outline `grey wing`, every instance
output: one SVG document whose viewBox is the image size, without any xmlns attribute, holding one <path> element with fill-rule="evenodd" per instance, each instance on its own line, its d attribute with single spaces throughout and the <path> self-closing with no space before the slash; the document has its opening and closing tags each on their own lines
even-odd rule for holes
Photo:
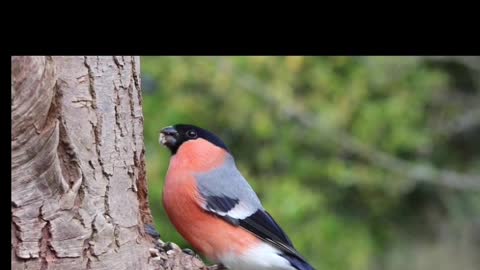
<svg viewBox="0 0 480 270">
<path fill-rule="evenodd" d="M 202 198 L 205 203 L 202 207 L 221 216 L 228 216 L 235 219 L 241 219 L 250 216 L 258 210 L 263 208 L 257 195 L 236 167 L 233 157 L 229 156 L 221 167 L 209 172 L 195 175 L 197 182 L 198 190 Z"/>
<path fill-rule="evenodd" d="M 301 260 L 304 260 L 295 249 L 291 241 L 281 228 L 263 207 L 257 195 L 236 167 L 233 157 L 229 157 L 221 167 L 215 170 L 209 172 L 196 175 L 198 189 L 204 203 L 202 206 L 205 210 L 222 218 L 233 225 L 241 227 L 251 232 L 261 239 L 265 240 L 278 248 L 284 252 Z"/>
</svg>

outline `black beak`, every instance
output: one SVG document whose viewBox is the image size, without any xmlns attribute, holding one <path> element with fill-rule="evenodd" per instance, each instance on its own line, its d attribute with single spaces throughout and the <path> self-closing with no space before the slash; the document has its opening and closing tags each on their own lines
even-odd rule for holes
<svg viewBox="0 0 480 270">
<path fill-rule="evenodd" d="M 178 134 L 177 130 L 171 126 L 164 128 L 160 131 L 165 135 L 172 136 L 176 137 Z"/>
<path fill-rule="evenodd" d="M 174 149 L 176 147 L 178 139 L 178 133 L 176 129 L 174 127 L 170 126 L 165 128 L 164 128 L 161 130 L 159 140 L 160 144 L 161 144 L 167 147 L 173 151 L 172 149 Z"/>
</svg>

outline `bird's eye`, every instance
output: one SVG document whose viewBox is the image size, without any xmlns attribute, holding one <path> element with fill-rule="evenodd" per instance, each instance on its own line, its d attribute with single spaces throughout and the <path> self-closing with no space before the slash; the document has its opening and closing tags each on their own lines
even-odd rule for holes
<svg viewBox="0 0 480 270">
<path fill-rule="evenodd" d="M 197 134 L 195 130 L 188 130 L 190 131 L 186 131 L 188 132 L 186 133 L 189 138 L 196 138 L 197 136 Z"/>
</svg>

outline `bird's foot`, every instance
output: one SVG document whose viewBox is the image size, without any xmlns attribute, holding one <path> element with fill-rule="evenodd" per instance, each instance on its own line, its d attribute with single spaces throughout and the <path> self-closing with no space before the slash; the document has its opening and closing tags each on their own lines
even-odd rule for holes
<svg viewBox="0 0 480 270">
<path fill-rule="evenodd" d="M 196 253 L 192 250 L 188 248 L 185 248 L 181 250 L 183 251 L 183 252 L 187 254 L 192 256 L 196 256 Z"/>
<path fill-rule="evenodd" d="M 164 245 L 165 245 L 159 238 L 156 242 L 155 240 L 155 248 L 159 250 L 163 250 L 164 249 Z"/>
<path fill-rule="evenodd" d="M 220 263 L 218 264 L 212 265 L 207 268 L 209 270 L 227 270 L 229 269 L 222 264 Z"/>
<path fill-rule="evenodd" d="M 180 248 L 176 243 L 172 242 L 166 242 L 163 244 L 163 248 L 165 251 L 174 250 L 180 250 Z"/>
</svg>

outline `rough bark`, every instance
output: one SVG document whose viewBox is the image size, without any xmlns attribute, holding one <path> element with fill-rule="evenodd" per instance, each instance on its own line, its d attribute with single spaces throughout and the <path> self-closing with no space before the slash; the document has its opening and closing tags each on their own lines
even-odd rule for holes
<svg viewBox="0 0 480 270">
<path fill-rule="evenodd" d="M 139 74 L 139 57 L 12 57 L 12 209 L 12 269 L 197 269 L 204 267 L 199 260 L 176 249 L 156 253 L 151 250 L 154 246 L 152 238 L 145 234 L 143 225 L 153 223 L 148 204 L 144 154 L 142 102 Z"/>
</svg>

